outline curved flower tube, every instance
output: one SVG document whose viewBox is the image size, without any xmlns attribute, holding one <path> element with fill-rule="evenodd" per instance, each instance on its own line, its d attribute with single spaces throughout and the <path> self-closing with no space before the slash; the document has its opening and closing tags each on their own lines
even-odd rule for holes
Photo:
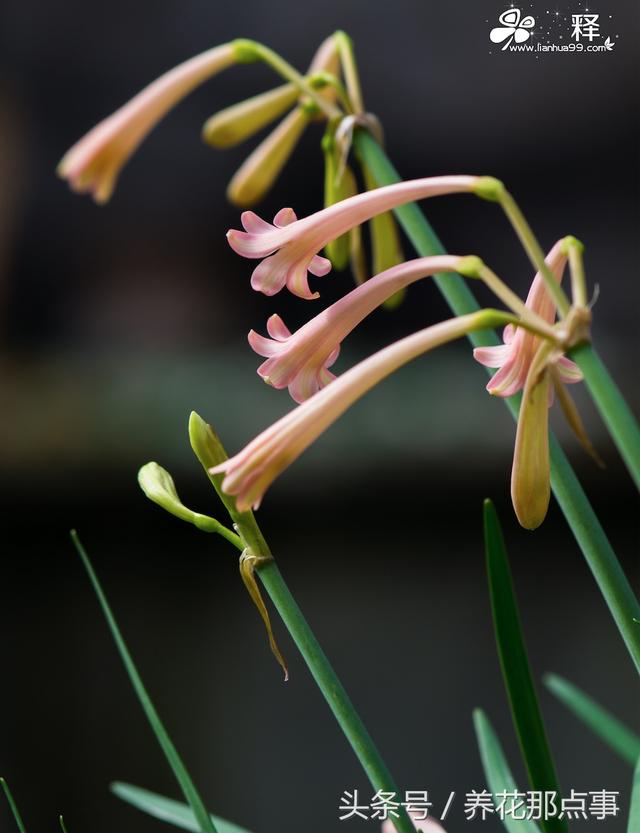
<svg viewBox="0 0 640 833">
<path fill-rule="evenodd" d="M 249 342 L 254 351 L 267 359 L 258 369 L 258 374 L 269 384 L 278 389 L 289 388 L 289 393 L 296 402 L 301 403 L 312 396 L 336 377 L 328 370 L 338 357 L 342 340 L 368 315 L 389 298 L 413 282 L 439 272 L 457 271 L 461 257 L 448 255 L 414 259 L 384 271 L 359 286 L 309 321 L 292 335 L 277 313 L 268 319 L 267 328 L 269 339 L 251 330 L 248 335 Z"/>
<path fill-rule="evenodd" d="M 222 488 L 225 493 L 236 496 L 236 505 L 239 512 L 258 508 L 265 492 L 274 479 L 286 468 L 340 416 L 372 387 L 400 367 L 423 353 L 475 330 L 517 321 L 514 316 L 494 310 L 483 310 L 478 312 L 445 321 L 406 337 L 376 353 L 354 367 L 268 428 L 233 457 L 210 469 L 211 474 L 225 473 Z"/>
<path fill-rule="evenodd" d="M 305 299 L 316 299 L 320 293 L 312 293 L 308 285 L 307 272 L 323 275 L 330 271 L 331 263 L 325 259 L 320 273 L 316 271 L 318 263 L 317 253 L 330 241 L 377 215 L 409 202 L 446 194 L 472 192 L 482 178 L 474 176 L 446 176 L 412 180 L 375 189 L 346 199 L 302 219 L 291 222 L 284 226 L 275 221 L 273 226 L 250 212 L 244 212 L 241 218 L 245 231 L 231 229 L 227 234 L 228 243 L 238 254 L 251 259 L 265 259 L 252 271 L 251 286 L 267 295 L 274 295 L 286 285 L 293 294 Z"/>
<path fill-rule="evenodd" d="M 475 359 L 484 366 L 499 369 L 492 377 L 486 387 L 490 394 L 504 397 L 508 397 L 523 389 L 534 357 L 540 345 L 540 339 L 528 331 L 508 325 L 503 332 L 503 345 L 491 347 L 479 347 L 474 349 L 473 354 Z M 554 324 L 556 307 L 546 288 L 543 276 L 538 272 L 535 276 L 526 300 L 526 307 L 533 311 L 550 324 Z M 567 260 L 566 248 L 563 239 L 556 243 L 545 258 L 546 263 L 555 279 L 560 283 L 562 279 Z M 572 384 L 582 381 L 582 374 L 575 363 L 564 356 L 557 357 L 556 367 L 560 381 L 566 384 Z M 549 405 L 553 394 L 553 388 L 549 387 Z"/>
<path fill-rule="evenodd" d="M 232 44 L 224 44 L 213 48 L 190 59 L 169 71 L 154 81 L 118 110 L 96 126 L 73 146 L 64 156 L 57 169 L 59 176 L 68 181 L 73 191 L 80 192 L 90 192 L 97 203 L 105 203 L 111 195 L 122 167 L 156 124 L 184 97 L 200 84 L 236 62 L 236 50 Z"/>
</svg>

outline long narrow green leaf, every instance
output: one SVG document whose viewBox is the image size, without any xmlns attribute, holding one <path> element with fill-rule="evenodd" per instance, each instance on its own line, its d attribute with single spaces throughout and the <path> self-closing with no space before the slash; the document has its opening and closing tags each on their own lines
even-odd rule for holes
<svg viewBox="0 0 640 833">
<path fill-rule="evenodd" d="M 87 572 L 135 692 L 161 748 L 198 823 L 196 830 L 206 833 L 218 833 L 190 776 L 177 750 L 167 732 L 147 692 L 111 610 L 105 595 L 91 564 L 88 556 L 74 529 L 71 533 L 71 538 Z"/>
<path fill-rule="evenodd" d="M 492 502 L 487 499 L 484 504 L 484 529 L 486 562 L 495 634 L 501 668 L 510 704 L 513 719 L 532 789 L 536 791 L 552 791 L 561 794 L 534 685 L 527 653 L 505 545 L 499 520 Z M 550 818 L 541 820 L 541 828 L 548 833 L 564 833 L 569 829 L 565 819 Z"/>
<path fill-rule="evenodd" d="M 9 787 L 5 779 L 0 777 L 0 784 L 2 787 L 6 797 L 14 819 L 17 827 L 20 833 L 26 833 L 26 829 L 16 803 Z"/>
<path fill-rule="evenodd" d="M 172 824 L 180 828 L 196 833 L 199 829 L 192 810 L 184 804 L 130 784 L 120 782 L 116 782 L 111 785 L 111 789 L 114 794 L 124 801 L 154 817 Z M 246 829 L 213 815 L 211 817 L 219 833 L 250 833 Z"/>
<path fill-rule="evenodd" d="M 623 759 L 634 767 L 640 755 L 640 737 L 623 723 L 607 711 L 588 695 L 562 677 L 554 674 L 547 674 L 544 678 L 545 685 L 570 711 L 580 719 L 607 745 Z"/>
<path fill-rule="evenodd" d="M 488 718 L 481 709 L 476 709 L 473 714 L 474 724 L 482 762 L 488 787 L 493 795 L 505 791 L 511 793 L 517 791 L 517 787 L 501 746 Z M 540 833 L 539 828 L 532 820 L 521 820 L 505 815 L 502 822 L 509 833 Z"/>
<path fill-rule="evenodd" d="M 636 623 L 640 618 L 640 604 L 567 458 L 554 435 L 550 435 L 551 483 L 555 496 L 580 547 L 638 670 L 640 673 L 640 629 Z M 396 217 L 419 255 L 426 256 L 446 253 L 445 249 L 418 206 L 413 202 L 395 210 Z M 360 129 L 354 133 L 354 147 L 365 161 L 380 186 L 400 181 L 400 176 L 380 146 L 366 130 Z M 437 275 L 435 281 L 450 307 L 457 316 L 477 311 L 479 306 L 473 294 L 460 276 L 455 274 Z M 469 339 L 474 346 L 498 344 L 499 340 L 494 331 L 482 331 L 470 335 Z M 517 420 L 520 398 L 514 395 L 505 400 L 505 404 Z M 589 345 L 580 355 L 582 364 L 592 349 Z"/>
<path fill-rule="evenodd" d="M 639 757 L 635 768 L 633 781 L 628 824 L 627 833 L 640 833 L 640 757 Z"/>
</svg>

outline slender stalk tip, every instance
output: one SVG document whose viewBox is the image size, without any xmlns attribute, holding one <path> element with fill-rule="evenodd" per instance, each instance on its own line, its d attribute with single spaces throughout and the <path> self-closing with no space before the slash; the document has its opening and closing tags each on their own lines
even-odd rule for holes
<svg viewBox="0 0 640 833">
<path fill-rule="evenodd" d="M 233 40 L 230 44 L 233 50 L 236 62 L 241 63 L 254 63 L 262 58 L 258 44 L 254 40 L 240 38 Z"/>
<path fill-rule="evenodd" d="M 336 39 L 344 41 L 351 46 L 353 45 L 353 41 L 351 37 L 343 30 L 340 29 L 335 31 L 333 37 Z"/>
<path fill-rule="evenodd" d="M 484 712 L 480 707 L 477 707 L 472 710 L 472 717 L 474 724 L 476 727 L 483 722 L 485 717 Z"/>
<path fill-rule="evenodd" d="M 483 176 L 478 178 L 473 189 L 474 193 L 481 198 L 493 202 L 500 202 L 506 192 L 506 188 L 501 180 L 490 176 Z"/>
<path fill-rule="evenodd" d="M 460 259 L 457 265 L 457 271 L 463 276 L 471 278 L 479 278 L 480 274 L 484 267 L 483 261 L 478 256 L 467 256 Z"/>
<path fill-rule="evenodd" d="M 572 248 L 582 254 L 584 252 L 585 246 L 579 239 L 572 235 L 569 235 L 563 238 L 562 243 L 561 250 L 562 254 L 568 256 Z"/>
</svg>

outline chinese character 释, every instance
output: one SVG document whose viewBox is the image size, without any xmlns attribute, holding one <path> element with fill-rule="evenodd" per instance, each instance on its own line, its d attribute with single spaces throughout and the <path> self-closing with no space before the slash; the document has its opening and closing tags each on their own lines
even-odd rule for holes
<svg viewBox="0 0 640 833">
<path fill-rule="evenodd" d="M 595 38 L 600 37 L 599 29 L 601 25 L 597 22 L 600 14 L 572 14 L 572 32 L 571 37 L 578 41 L 585 38 L 592 42 Z"/>
</svg>

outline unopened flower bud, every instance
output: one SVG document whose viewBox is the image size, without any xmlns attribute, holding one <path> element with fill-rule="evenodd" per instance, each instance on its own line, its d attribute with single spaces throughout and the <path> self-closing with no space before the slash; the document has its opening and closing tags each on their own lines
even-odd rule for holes
<svg viewBox="0 0 640 833">
<path fill-rule="evenodd" d="M 171 514 L 185 521 L 193 524 L 198 528 L 207 532 L 218 532 L 221 526 L 217 520 L 193 511 L 184 505 L 178 496 L 174 481 L 170 473 L 154 461 L 143 466 L 138 473 L 138 481 L 142 490 L 148 498 Z"/>
<path fill-rule="evenodd" d="M 299 96 L 298 88 L 293 83 L 289 83 L 243 101 L 220 111 L 207 120 L 202 131 L 203 138 L 206 143 L 217 148 L 228 148 L 245 140 L 272 122 L 295 104 Z"/>
</svg>

